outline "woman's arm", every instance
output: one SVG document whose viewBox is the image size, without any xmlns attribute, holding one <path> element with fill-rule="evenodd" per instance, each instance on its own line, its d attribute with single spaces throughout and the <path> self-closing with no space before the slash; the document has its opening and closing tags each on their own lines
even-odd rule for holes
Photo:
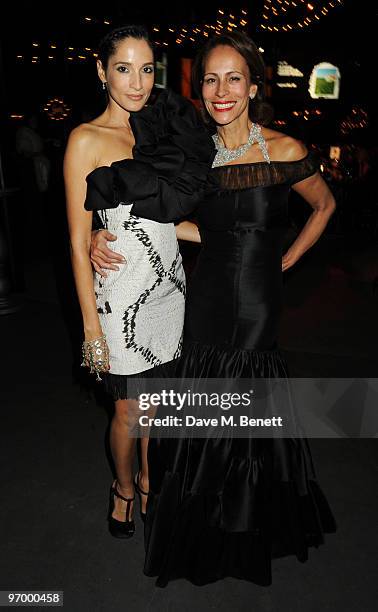
<svg viewBox="0 0 378 612">
<path fill-rule="evenodd" d="M 93 281 L 93 273 L 89 255 L 90 250 L 92 219 L 92 212 L 85 211 L 84 204 L 87 189 L 86 176 L 95 168 L 96 163 L 93 157 L 93 144 L 92 139 L 86 132 L 85 128 L 78 127 L 72 132 L 69 139 L 64 160 L 64 174 L 68 223 L 69 228 L 71 259 L 77 292 L 83 320 L 85 340 L 90 341 L 102 335 L 102 331 L 97 310 Z"/>
<path fill-rule="evenodd" d="M 107 241 L 114 241 L 118 238 L 107 230 L 96 230 L 91 232 L 90 259 L 92 264 L 97 273 L 105 278 L 108 276 L 105 270 L 119 270 L 119 265 L 126 263 L 124 256 L 112 250 L 107 247 Z M 176 231 L 177 239 L 191 242 L 200 243 L 201 239 L 197 225 L 188 221 L 184 221 L 176 225 Z"/>
<path fill-rule="evenodd" d="M 187 241 L 199 243 L 201 242 L 200 234 L 197 226 L 195 223 L 188 221 L 183 221 L 176 225 L 175 230 L 176 228 L 176 233 L 177 239 Z"/>
<path fill-rule="evenodd" d="M 313 211 L 299 235 L 282 258 L 282 270 L 285 271 L 295 264 L 306 251 L 319 239 L 336 207 L 335 200 L 331 192 L 326 183 L 318 172 L 317 173 L 293 185 L 293 189 L 307 201 L 313 209 Z"/>
</svg>

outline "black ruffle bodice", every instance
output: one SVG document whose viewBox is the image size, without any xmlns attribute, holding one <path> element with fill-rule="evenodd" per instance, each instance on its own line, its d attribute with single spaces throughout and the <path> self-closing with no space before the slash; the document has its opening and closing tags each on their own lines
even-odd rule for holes
<svg viewBox="0 0 378 612">
<path fill-rule="evenodd" d="M 120 204 L 133 204 L 132 214 L 162 222 L 173 221 L 189 214 L 203 196 L 209 171 L 215 154 L 214 144 L 191 102 L 169 90 L 165 90 L 160 95 L 155 104 L 130 114 L 130 122 L 136 143 L 133 149 L 133 159 L 127 159 L 115 162 L 109 167 L 98 167 L 87 176 L 87 195 L 85 203 L 85 210 L 97 210 L 117 207 Z"/>
</svg>

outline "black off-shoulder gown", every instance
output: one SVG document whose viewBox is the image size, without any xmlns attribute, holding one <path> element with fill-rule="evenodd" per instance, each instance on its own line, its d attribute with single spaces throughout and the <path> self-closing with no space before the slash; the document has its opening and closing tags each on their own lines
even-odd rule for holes
<svg viewBox="0 0 378 612">
<path fill-rule="evenodd" d="M 228 576 L 249 580 L 262 586 L 272 583 L 271 562 L 272 558 L 294 554 L 302 563 L 308 559 L 308 548 L 323 543 L 324 533 L 336 531 L 335 521 L 327 501 L 318 484 L 307 440 L 302 438 L 260 439 L 178 439 L 151 437 L 148 452 L 150 488 L 145 529 L 146 555 L 144 571 L 148 576 L 157 576 L 157 585 L 164 587 L 172 579 L 185 578 L 200 586 Z M 281 264 L 284 237 L 287 226 L 288 199 L 290 186 L 312 175 L 318 170 L 310 152 L 304 159 L 294 162 L 266 162 L 225 166 L 211 169 L 211 180 L 216 185 L 195 212 L 200 228 L 202 247 L 187 295 L 183 351 L 177 375 L 187 378 L 287 377 L 287 366 L 276 345 L 282 301 L 282 277 Z M 138 215 L 151 214 L 141 200 L 135 206 Z"/>
</svg>

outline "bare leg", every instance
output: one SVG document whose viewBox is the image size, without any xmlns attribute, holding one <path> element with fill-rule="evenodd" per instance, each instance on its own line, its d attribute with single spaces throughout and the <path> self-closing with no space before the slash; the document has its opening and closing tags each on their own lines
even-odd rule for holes
<svg viewBox="0 0 378 612">
<path fill-rule="evenodd" d="M 138 424 L 138 402 L 135 400 L 117 400 L 115 403 L 115 412 L 111 423 L 110 432 L 110 446 L 115 466 L 117 482 L 118 482 L 117 489 L 121 495 L 127 498 L 134 497 L 133 472 L 133 467 L 136 445 L 136 440 Z M 116 497 L 114 498 L 115 506 L 112 516 L 117 520 L 124 521 L 125 517 L 126 502 Z M 129 516 L 132 517 L 132 508 Z"/>
<path fill-rule="evenodd" d="M 141 490 L 148 493 L 149 489 L 149 476 L 147 456 L 150 430 L 150 425 L 146 426 L 140 426 L 139 430 L 140 436 L 141 463 L 138 475 L 138 483 Z M 146 513 L 147 498 L 147 494 L 141 493 L 141 512 Z M 154 417 L 158 407 L 150 405 L 148 409 L 144 414 L 150 418 Z"/>
</svg>

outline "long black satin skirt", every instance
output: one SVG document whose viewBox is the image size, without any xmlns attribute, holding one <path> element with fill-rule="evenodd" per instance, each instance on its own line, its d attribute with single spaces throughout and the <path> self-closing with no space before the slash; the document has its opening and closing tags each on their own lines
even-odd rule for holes
<svg viewBox="0 0 378 612">
<path fill-rule="evenodd" d="M 197 585 L 204 585 L 228 576 L 246 580 L 265 586 L 272 583 L 271 559 L 294 554 L 302 562 L 307 561 L 309 547 L 317 547 L 324 542 L 324 533 L 336 532 L 336 525 L 331 509 L 317 482 L 311 454 L 307 440 L 302 438 L 254 439 L 239 439 L 157 438 L 154 433 L 149 441 L 148 458 L 150 474 L 150 490 L 145 528 L 145 575 L 157 577 L 156 585 L 164 588 L 171 579 L 184 578 Z M 205 378 L 222 376 L 226 378 L 287 377 L 286 365 L 278 350 L 266 351 L 228 351 L 218 347 L 191 343 L 186 345 L 179 366 L 179 376 Z"/>
</svg>

